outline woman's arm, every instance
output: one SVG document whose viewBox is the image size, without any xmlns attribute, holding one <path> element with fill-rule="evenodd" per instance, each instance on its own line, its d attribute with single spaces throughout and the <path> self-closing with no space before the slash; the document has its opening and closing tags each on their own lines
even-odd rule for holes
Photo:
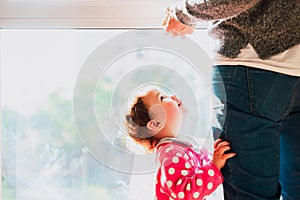
<svg viewBox="0 0 300 200">
<path fill-rule="evenodd" d="M 185 0 L 185 4 L 183 9 L 177 8 L 175 13 L 178 20 L 182 23 L 189 25 L 193 24 L 196 20 L 215 20 L 229 18 L 237 15 L 251 8 L 261 0 Z"/>
</svg>

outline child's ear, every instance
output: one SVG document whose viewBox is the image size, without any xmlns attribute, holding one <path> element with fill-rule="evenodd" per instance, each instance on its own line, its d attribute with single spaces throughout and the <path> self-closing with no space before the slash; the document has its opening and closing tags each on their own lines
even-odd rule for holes
<svg viewBox="0 0 300 200">
<path fill-rule="evenodd" d="M 163 122 L 153 119 L 151 120 L 147 123 L 147 128 L 152 131 L 156 134 L 157 133 L 164 128 L 165 124 Z"/>
</svg>

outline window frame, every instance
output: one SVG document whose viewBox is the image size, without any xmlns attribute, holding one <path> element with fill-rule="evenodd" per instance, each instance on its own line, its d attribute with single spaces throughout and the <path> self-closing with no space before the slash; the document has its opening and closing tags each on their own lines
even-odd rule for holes
<svg viewBox="0 0 300 200">
<path fill-rule="evenodd" d="M 45 1 L 19 0 L 2 0 L 0 3 L 0 28 L 127 28 L 161 28 L 160 22 L 164 15 L 163 9 L 168 5 L 174 5 L 174 1 L 167 0 L 161 1 L 163 0 L 141 0 L 137 1 L 133 0 L 128 1 L 120 0 L 102 0 L 94 1 L 74 0 L 73 2 L 60 0 Z"/>
<path fill-rule="evenodd" d="M 162 28 L 161 22 L 165 14 L 164 9 L 168 6 L 174 7 L 183 5 L 184 0 L 99 0 L 2 0 L 0 3 L 0 29 L 3 28 L 82 28 L 86 29 L 101 28 L 113 29 L 116 28 L 120 29 L 151 28 Z M 205 22 L 199 22 L 196 28 L 207 28 L 207 23 Z"/>
</svg>

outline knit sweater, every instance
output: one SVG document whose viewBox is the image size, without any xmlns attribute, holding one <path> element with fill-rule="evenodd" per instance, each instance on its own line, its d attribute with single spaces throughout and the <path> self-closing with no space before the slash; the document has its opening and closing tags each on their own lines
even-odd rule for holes
<svg viewBox="0 0 300 200">
<path fill-rule="evenodd" d="M 300 0 L 216 0 L 186 0 L 184 9 L 176 9 L 176 16 L 181 22 L 187 25 L 193 25 L 198 20 L 206 20 L 213 21 L 214 26 L 210 31 L 210 35 L 219 41 L 219 45 L 217 49 L 218 53 L 229 58 L 235 58 L 248 43 L 251 44 L 261 59 L 267 59 L 292 47 L 300 43 Z"/>
</svg>

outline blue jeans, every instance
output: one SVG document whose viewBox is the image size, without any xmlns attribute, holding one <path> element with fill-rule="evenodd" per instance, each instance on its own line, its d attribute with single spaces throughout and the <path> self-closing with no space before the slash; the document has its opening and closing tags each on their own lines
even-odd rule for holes
<svg viewBox="0 0 300 200">
<path fill-rule="evenodd" d="M 213 88 L 215 94 L 225 106 L 223 119 L 219 116 L 221 120 L 224 120 L 224 125 L 219 134 L 215 134 L 215 138 L 219 137 L 229 141 L 232 149 L 237 155 L 228 161 L 222 171 L 224 178 L 223 188 L 225 200 L 278 200 L 281 194 L 284 200 L 300 200 L 300 78 L 254 68 L 242 66 L 219 66 L 214 67 Z M 225 93 L 221 91 L 223 86 Z M 220 72 L 220 76 L 216 75 Z"/>
</svg>

